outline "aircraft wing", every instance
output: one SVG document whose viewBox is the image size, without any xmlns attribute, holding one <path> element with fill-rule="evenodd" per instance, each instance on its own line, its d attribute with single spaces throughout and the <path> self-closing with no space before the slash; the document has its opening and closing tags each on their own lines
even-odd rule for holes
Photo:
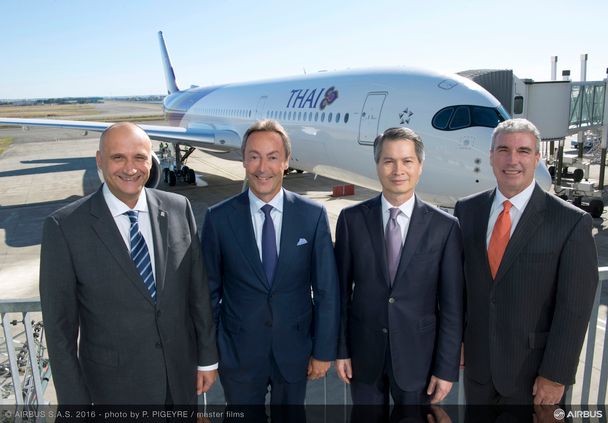
<svg viewBox="0 0 608 423">
<path fill-rule="evenodd" d="M 217 148 L 225 150 L 238 149 L 241 144 L 241 136 L 235 131 L 229 128 L 216 128 L 211 125 L 201 124 L 199 123 L 194 126 L 187 128 L 170 126 L 138 124 L 148 134 L 151 139 L 164 142 L 177 143 L 194 147 L 205 148 Z M 114 123 L 110 122 L 80 121 L 45 119 L 0 118 L 0 125 L 15 125 L 27 127 L 32 126 L 38 126 L 80 130 L 96 132 L 102 132 Z"/>
</svg>

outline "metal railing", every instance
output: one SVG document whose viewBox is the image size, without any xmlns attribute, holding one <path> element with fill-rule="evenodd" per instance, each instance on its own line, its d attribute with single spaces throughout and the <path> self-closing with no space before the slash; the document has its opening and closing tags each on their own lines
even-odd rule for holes
<svg viewBox="0 0 608 423">
<path fill-rule="evenodd" d="M 0 315 L 4 338 L 4 349 L 0 348 L 0 404 L 9 403 L 20 405 L 45 404 L 44 393 L 51 376 L 40 312 L 40 299 L 27 300 L 0 300 Z M 581 354 L 577 376 L 577 383 L 569 389 L 566 395 L 566 404 L 583 405 L 607 404 L 608 371 L 608 348 L 606 348 L 606 304 L 601 304 L 602 290 L 608 290 L 608 267 L 600 267 L 598 288 L 588 330 Z M 351 404 L 350 391 L 337 377 L 334 370 L 330 370 L 326 378 L 308 384 L 306 404 L 331 404 L 344 405 Z M 444 403 L 449 404 L 465 404 L 463 383 L 456 383 Z M 203 400 L 205 404 L 221 404 L 225 402 L 219 381 Z M 604 295 L 608 298 L 608 292 Z"/>
<path fill-rule="evenodd" d="M 0 403 L 22 405 L 45 404 L 44 393 L 51 376 L 42 321 L 40 317 L 41 308 L 39 299 L 11 300 L 0 300 L 0 315 L 3 340 L 3 345 L 0 349 Z"/>
</svg>

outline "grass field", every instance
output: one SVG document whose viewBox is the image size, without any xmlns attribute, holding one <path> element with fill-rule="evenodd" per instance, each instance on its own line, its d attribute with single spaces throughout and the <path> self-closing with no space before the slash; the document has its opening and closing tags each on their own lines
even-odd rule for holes
<svg viewBox="0 0 608 423">
<path fill-rule="evenodd" d="M 11 137 L 0 137 L 0 155 L 9 147 L 13 140 L 13 138 Z"/>
<path fill-rule="evenodd" d="M 141 105 L 134 104 L 132 108 L 125 108 L 123 104 L 117 111 L 112 109 L 112 107 L 104 107 L 94 104 L 58 104 L 54 105 L 42 105 L 14 106 L 0 105 L 0 117 L 9 118 L 16 118 L 33 119 L 37 118 L 50 119 L 83 120 L 119 122 L 120 121 L 140 121 L 163 120 L 164 117 L 160 106 L 155 109 Z"/>
<path fill-rule="evenodd" d="M 64 105 L 43 105 L 21 106 L 0 106 L 0 114 L 2 117 L 13 118 L 44 118 L 65 117 L 97 114 L 98 112 L 94 105 L 86 104 L 66 104 Z"/>
</svg>

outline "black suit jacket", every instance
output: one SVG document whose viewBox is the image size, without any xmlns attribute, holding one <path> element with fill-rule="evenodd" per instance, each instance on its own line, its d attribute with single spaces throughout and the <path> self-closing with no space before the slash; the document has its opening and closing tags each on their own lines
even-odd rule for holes
<svg viewBox="0 0 608 423">
<path fill-rule="evenodd" d="M 462 335 L 463 301 L 462 238 L 457 219 L 417 198 L 415 204 L 395 280 L 392 286 L 389 282 L 380 196 L 342 210 L 337 223 L 335 251 L 342 297 L 341 327 L 338 350 L 338 358 L 352 358 L 353 380 L 370 384 L 379 378 L 384 365 L 386 348 L 390 348 L 394 376 L 401 390 L 412 391 L 425 388 L 432 374 L 442 379 L 453 381 L 458 380 L 460 347 Z"/>
<path fill-rule="evenodd" d="M 573 383 L 598 281 L 596 248 L 592 237 L 592 220 L 589 214 L 544 191 L 537 185 L 510 240 L 494 281 L 491 276 L 487 256 L 486 238 L 489 215 L 495 192 L 491 190 L 463 199 L 456 204 L 455 215 L 459 218 L 464 235 L 467 310 L 465 336 L 465 371 L 468 377 L 483 384 L 492 381 L 500 395 L 508 396 L 519 390 L 530 390 L 537 375 L 567 385 Z"/>
<path fill-rule="evenodd" d="M 151 189 L 146 191 L 153 236 L 156 272 L 157 302 L 153 302 L 140 277 L 100 190 L 57 211 L 45 221 L 41 250 L 40 289 L 42 310 L 53 377 L 59 404 L 165 404 L 168 389 L 175 404 L 196 403 L 196 379 L 197 365 L 209 365 L 217 362 L 215 331 L 210 308 L 209 296 L 195 224 L 189 202 L 181 196 Z"/>
</svg>

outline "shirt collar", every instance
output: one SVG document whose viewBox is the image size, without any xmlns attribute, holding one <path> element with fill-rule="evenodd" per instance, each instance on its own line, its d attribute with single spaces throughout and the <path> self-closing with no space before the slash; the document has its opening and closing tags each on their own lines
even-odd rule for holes
<svg viewBox="0 0 608 423">
<path fill-rule="evenodd" d="M 413 212 L 415 201 L 415 195 L 412 195 L 409 199 L 398 207 L 405 216 L 410 219 Z M 391 205 L 382 193 L 381 198 L 382 210 L 383 214 L 390 213 L 389 209 L 394 207 L 392 204 Z"/>
<path fill-rule="evenodd" d="M 102 191 L 104 198 L 112 216 L 115 217 L 119 216 L 130 210 L 135 210 L 141 212 L 148 212 L 148 207 L 147 202 L 146 191 L 144 188 L 141 192 L 138 201 L 133 209 L 130 208 L 124 203 L 120 200 L 109 190 L 108 186 L 104 183 Z"/>
<path fill-rule="evenodd" d="M 266 203 L 259 199 L 249 188 L 248 193 L 249 200 L 253 210 L 258 211 L 266 204 L 270 204 L 274 208 L 278 210 L 281 214 L 283 210 L 283 203 L 284 193 L 282 188 L 268 203 Z"/>
<path fill-rule="evenodd" d="M 531 197 L 535 187 L 535 180 L 533 180 L 531 184 L 521 192 L 510 198 L 506 198 L 500 191 L 497 186 L 492 209 L 502 206 L 503 202 L 507 200 L 520 212 L 525 208 Z"/>
</svg>

